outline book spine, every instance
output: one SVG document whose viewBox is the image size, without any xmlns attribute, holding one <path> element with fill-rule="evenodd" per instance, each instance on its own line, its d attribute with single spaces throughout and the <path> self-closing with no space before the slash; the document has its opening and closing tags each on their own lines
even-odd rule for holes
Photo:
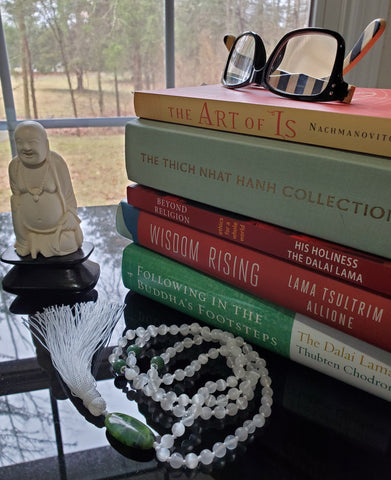
<svg viewBox="0 0 391 480">
<path fill-rule="evenodd" d="M 352 249 L 293 231 L 242 216 L 234 215 L 228 211 L 212 208 L 206 205 L 137 184 L 127 186 L 127 199 L 128 203 L 139 209 L 176 222 L 263 252 L 327 275 L 343 280 L 358 286 L 391 296 L 391 262 L 381 257 L 371 255 Z"/>
<path fill-rule="evenodd" d="M 125 287 L 184 313 L 215 327 L 227 330 L 251 342 L 337 379 L 390 401 L 391 397 L 391 354 L 320 323 L 236 289 L 173 260 L 134 244 L 130 244 L 124 249 L 122 263 L 122 276 Z"/>
<path fill-rule="evenodd" d="M 132 181 L 259 220 L 387 258 L 391 258 L 391 246 L 388 240 L 391 228 L 391 163 L 388 159 L 305 145 L 293 144 L 243 135 L 208 130 L 140 119 L 136 119 L 127 123 L 125 137 L 125 153 L 128 178 Z"/>
<path fill-rule="evenodd" d="M 139 210 L 125 203 L 118 208 L 127 210 L 126 216 L 121 213 L 123 227 L 119 221 L 117 231 L 130 238 L 136 243 L 251 293 L 308 316 L 386 350 L 391 350 L 391 299 L 308 270 L 259 252 L 161 218 Z"/>
<path fill-rule="evenodd" d="M 316 145 L 375 155 L 391 156 L 390 136 L 384 124 L 385 118 L 377 117 L 374 110 L 373 116 L 359 115 L 350 112 L 309 110 L 298 105 L 294 108 L 253 102 L 254 92 L 247 92 L 247 101 L 229 100 L 223 97 L 219 99 L 191 96 L 184 96 L 172 94 L 168 91 L 158 93 L 137 91 L 134 96 L 135 114 L 142 118 L 229 132 L 282 140 L 290 142 Z M 241 94 L 235 91 L 237 97 Z"/>
</svg>

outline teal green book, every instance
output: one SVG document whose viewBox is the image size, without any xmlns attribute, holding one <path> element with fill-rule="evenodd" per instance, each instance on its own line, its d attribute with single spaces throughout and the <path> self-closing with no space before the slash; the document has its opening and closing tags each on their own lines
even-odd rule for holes
<svg viewBox="0 0 391 480">
<path fill-rule="evenodd" d="M 244 338 L 250 342 L 387 400 L 391 402 L 391 354 L 385 351 L 302 315 L 244 292 L 168 258 L 133 243 L 124 248 L 122 262 L 122 276 L 125 287 L 215 327 L 229 331 Z"/>
<path fill-rule="evenodd" d="M 388 158 L 284 141 L 136 118 L 126 125 L 125 140 L 125 157 L 128 178 L 132 181 L 192 200 L 240 214 L 391 259 L 391 162 Z"/>
</svg>

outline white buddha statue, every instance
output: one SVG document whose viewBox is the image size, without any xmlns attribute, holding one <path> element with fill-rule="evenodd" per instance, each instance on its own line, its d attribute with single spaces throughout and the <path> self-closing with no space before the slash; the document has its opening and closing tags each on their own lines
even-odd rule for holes
<svg viewBox="0 0 391 480">
<path fill-rule="evenodd" d="M 83 237 L 77 212 L 77 205 L 68 168 L 62 157 L 54 152 L 50 151 L 46 130 L 38 122 L 30 121 L 24 121 L 15 128 L 15 139 L 17 155 L 9 164 L 9 177 L 12 194 L 11 199 L 11 209 L 14 229 L 16 238 L 15 247 L 17 254 L 23 257 L 29 254 L 35 259 L 39 252 L 45 257 L 61 256 L 73 253 L 81 247 L 83 241 Z"/>
</svg>

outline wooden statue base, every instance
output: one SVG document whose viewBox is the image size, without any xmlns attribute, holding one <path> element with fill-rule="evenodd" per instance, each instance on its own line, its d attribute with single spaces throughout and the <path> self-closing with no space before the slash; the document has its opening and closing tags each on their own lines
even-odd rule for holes
<svg viewBox="0 0 391 480">
<path fill-rule="evenodd" d="M 56 256 L 46 258 L 39 254 L 35 260 L 29 255 L 21 258 L 16 252 L 14 247 L 10 247 L 5 251 L 1 257 L 1 261 L 14 265 L 11 270 L 7 273 L 3 279 L 2 284 L 4 291 L 17 295 L 35 295 L 39 294 L 50 295 L 78 294 L 88 292 L 94 288 L 100 276 L 100 268 L 98 264 L 88 259 L 94 248 L 91 243 L 85 242 L 80 249 L 71 254 L 63 256 Z"/>
</svg>

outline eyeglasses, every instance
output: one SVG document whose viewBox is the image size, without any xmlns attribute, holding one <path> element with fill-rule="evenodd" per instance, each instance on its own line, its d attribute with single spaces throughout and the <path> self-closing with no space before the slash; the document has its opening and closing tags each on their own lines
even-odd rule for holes
<svg viewBox="0 0 391 480">
<path fill-rule="evenodd" d="M 230 51 L 222 78 L 222 84 L 229 88 L 238 88 L 253 84 L 259 85 L 276 94 L 298 100 L 305 101 L 341 101 L 350 104 L 355 88 L 344 81 L 343 76 L 360 61 L 381 36 L 387 23 L 382 19 L 376 19 L 368 25 L 353 48 L 345 58 L 345 41 L 339 33 L 331 30 L 311 27 L 295 30 L 287 34 L 280 40 L 267 61 L 264 44 L 260 36 L 252 32 L 245 32 L 236 38 L 228 34 L 224 38 L 225 45 Z"/>
</svg>

